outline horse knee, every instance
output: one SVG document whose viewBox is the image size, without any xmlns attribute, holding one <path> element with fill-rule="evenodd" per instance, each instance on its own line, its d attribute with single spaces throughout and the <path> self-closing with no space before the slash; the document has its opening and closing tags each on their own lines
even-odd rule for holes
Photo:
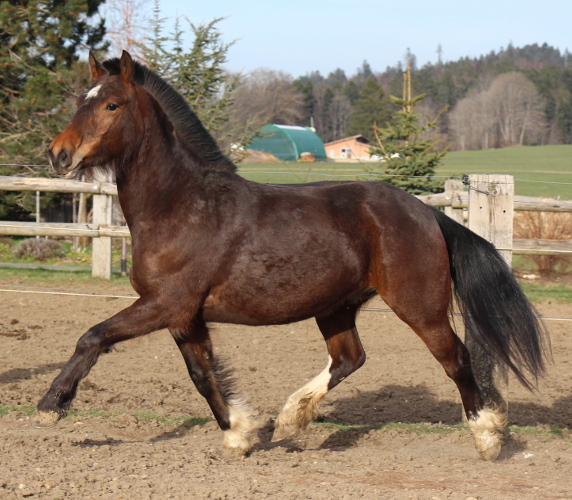
<svg viewBox="0 0 572 500">
<path fill-rule="evenodd" d="M 94 326 L 87 331 L 78 341 L 76 345 L 76 349 L 75 353 L 79 356 L 85 356 L 95 352 L 95 353 L 99 353 L 102 348 L 103 341 L 100 330 L 98 326 Z"/>
</svg>

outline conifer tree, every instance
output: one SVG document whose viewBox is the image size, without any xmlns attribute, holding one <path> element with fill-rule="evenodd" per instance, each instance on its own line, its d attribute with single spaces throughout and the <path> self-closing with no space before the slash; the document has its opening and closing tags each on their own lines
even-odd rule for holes
<svg viewBox="0 0 572 500">
<path fill-rule="evenodd" d="M 165 36 L 163 27 L 165 20 L 160 15 L 158 1 L 156 1 L 151 29 L 152 35 L 148 41 L 147 64 L 169 83 L 182 95 L 208 131 L 212 134 L 224 151 L 229 154 L 232 150 L 251 142 L 254 134 L 250 123 L 237 123 L 233 120 L 231 111 L 238 89 L 242 82 L 241 76 L 228 73 L 224 68 L 227 58 L 228 51 L 234 42 L 224 44 L 218 24 L 222 19 L 215 19 L 206 24 L 195 25 L 187 20 L 190 30 L 195 35 L 190 49 L 186 49 L 183 38 L 184 32 L 180 25 L 180 20 L 176 18 L 173 33 Z"/>
<path fill-rule="evenodd" d="M 346 134 L 350 136 L 360 134 L 372 139 L 371 135 L 372 129 L 375 123 L 385 123 L 391 119 L 391 115 L 390 102 L 387 98 L 381 86 L 375 78 L 371 77 L 365 82 L 353 104 L 353 110 L 349 118 Z"/>
<path fill-rule="evenodd" d="M 104 49 L 105 21 L 95 19 L 101 0 L 71 0 L 64 2 L 60 0 L 8 0 L 0 3 L 0 163 L 46 164 L 45 153 L 46 146 L 68 120 L 72 110 L 71 102 L 75 98 L 74 93 L 79 74 L 85 72 L 76 70 L 80 50 L 87 46 L 95 50 Z M 25 173 L 40 174 L 40 169 L 35 167 L 22 171 L 17 167 L 10 169 L 4 167 L 0 173 L 7 174 Z"/>
<path fill-rule="evenodd" d="M 439 151 L 437 147 L 440 141 L 439 135 L 431 135 L 430 132 L 437 128 L 437 121 L 445 108 L 433 119 L 426 115 L 416 114 L 414 108 L 422 102 L 425 94 L 412 97 L 411 90 L 411 72 L 409 64 L 407 71 L 404 75 L 403 98 L 391 97 L 392 102 L 401 108 L 393 118 L 392 123 L 383 128 L 374 125 L 374 132 L 377 142 L 371 149 L 370 154 L 380 157 L 380 162 L 365 167 L 370 174 L 375 174 L 376 180 L 381 180 L 401 188 L 415 195 L 439 192 L 443 190 L 444 180 L 434 178 L 436 168 L 440 165 L 447 149 Z"/>
<path fill-rule="evenodd" d="M 71 116 L 78 93 L 85 89 L 89 72 L 84 62 L 79 61 L 79 53 L 87 47 L 101 51 L 107 46 L 104 41 L 105 29 L 104 20 L 97 17 L 98 9 L 103 0 L 9 0 L 0 2 L 0 175 L 44 176 L 50 173 L 45 154 L 47 147 L 53 139 L 65 126 Z M 0 219 L 16 220 L 25 219 L 33 209 L 35 202 L 30 192 L 0 192 Z M 48 206 L 51 199 L 60 196 L 55 194 L 43 194 L 42 207 Z"/>
</svg>

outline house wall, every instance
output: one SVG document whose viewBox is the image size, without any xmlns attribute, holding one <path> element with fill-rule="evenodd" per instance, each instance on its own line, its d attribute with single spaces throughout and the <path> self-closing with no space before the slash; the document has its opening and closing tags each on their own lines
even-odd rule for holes
<svg viewBox="0 0 572 500">
<path fill-rule="evenodd" d="M 351 140 L 325 144 L 325 148 L 328 158 L 333 159 L 345 159 L 350 160 L 352 159 L 369 160 L 370 156 L 368 152 L 370 147 L 369 145 L 352 139 Z M 351 148 L 351 152 L 347 151 Z"/>
</svg>

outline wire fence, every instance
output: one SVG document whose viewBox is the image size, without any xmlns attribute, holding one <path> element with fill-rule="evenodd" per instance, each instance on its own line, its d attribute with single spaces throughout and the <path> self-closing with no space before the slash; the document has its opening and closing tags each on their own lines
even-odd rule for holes
<svg viewBox="0 0 572 500">
<path fill-rule="evenodd" d="M 89 290 L 82 290 L 62 288 L 38 287 L 4 284 L 0 283 L 0 292 L 22 293 L 61 296 L 73 296 L 99 298 L 118 298 L 136 300 L 139 296 L 133 293 L 103 293 L 99 291 Z M 393 310 L 388 308 L 364 307 L 360 311 L 370 312 L 395 314 Z M 560 317 L 538 316 L 541 321 L 560 321 L 567 322 L 572 321 L 572 318 Z M 460 316 L 459 312 L 454 315 Z"/>
</svg>

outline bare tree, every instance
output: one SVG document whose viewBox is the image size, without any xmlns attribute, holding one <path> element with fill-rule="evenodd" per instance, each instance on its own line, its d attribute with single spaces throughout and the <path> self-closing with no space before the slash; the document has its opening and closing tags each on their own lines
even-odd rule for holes
<svg viewBox="0 0 572 500">
<path fill-rule="evenodd" d="M 492 147 L 502 147 L 537 143 L 541 141 L 546 128 L 546 121 L 544 115 L 544 102 L 533 83 L 518 71 L 498 75 L 491 83 L 485 78 L 481 79 L 475 89 L 466 97 L 458 102 L 450 114 L 450 126 L 458 149 L 484 149 Z"/>
<path fill-rule="evenodd" d="M 255 120 L 259 121 L 261 125 L 272 123 L 276 123 L 289 125 L 294 124 L 303 116 L 303 95 L 294 88 L 292 76 L 282 72 L 266 69 L 257 69 L 244 78 L 244 83 L 237 92 L 233 108 L 233 113 L 236 118 L 245 122 Z"/>
<path fill-rule="evenodd" d="M 493 82 L 487 94 L 492 101 L 495 112 L 495 120 L 500 136 L 500 146 L 523 145 L 526 138 L 530 144 L 536 142 L 541 138 L 546 126 L 544 116 L 544 102 L 533 83 L 518 71 L 499 75 Z"/>
<path fill-rule="evenodd" d="M 495 145 L 493 140 L 494 130 L 494 111 L 491 105 L 491 101 L 487 99 L 486 91 L 484 92 L 474 92 L 458 102 L 454 109 L 449 113 L 449 123 L 457 148 L 462 150 L 469 149 L 487 149 Z"/>
<path fill-rule="evenodd" d="M 136 57 L 142 60 L 146 60 L 145 53 L 145 43 L 147 36 L 145 32 L 145 28 L 148 24 L 148 10 L 149 0 L 109 0 L 106 4 L 105 13 L 107 24 L 107 36 L 110 42 L 110 53 L 115 55 L 120 54 L 122 50 L 126 50 Z"/>
<path fill-rule="evenodd" d="M 332 100 L 329 110 L 328 116 L 330 120 L 331 126 L 332 136 L 331 140 L 337 139 L 343 137 L 348 124 L 348 119 L 352 112 L 352 106 L 350 100 L 345 96 L 337 92 Z"/>
</svg>

